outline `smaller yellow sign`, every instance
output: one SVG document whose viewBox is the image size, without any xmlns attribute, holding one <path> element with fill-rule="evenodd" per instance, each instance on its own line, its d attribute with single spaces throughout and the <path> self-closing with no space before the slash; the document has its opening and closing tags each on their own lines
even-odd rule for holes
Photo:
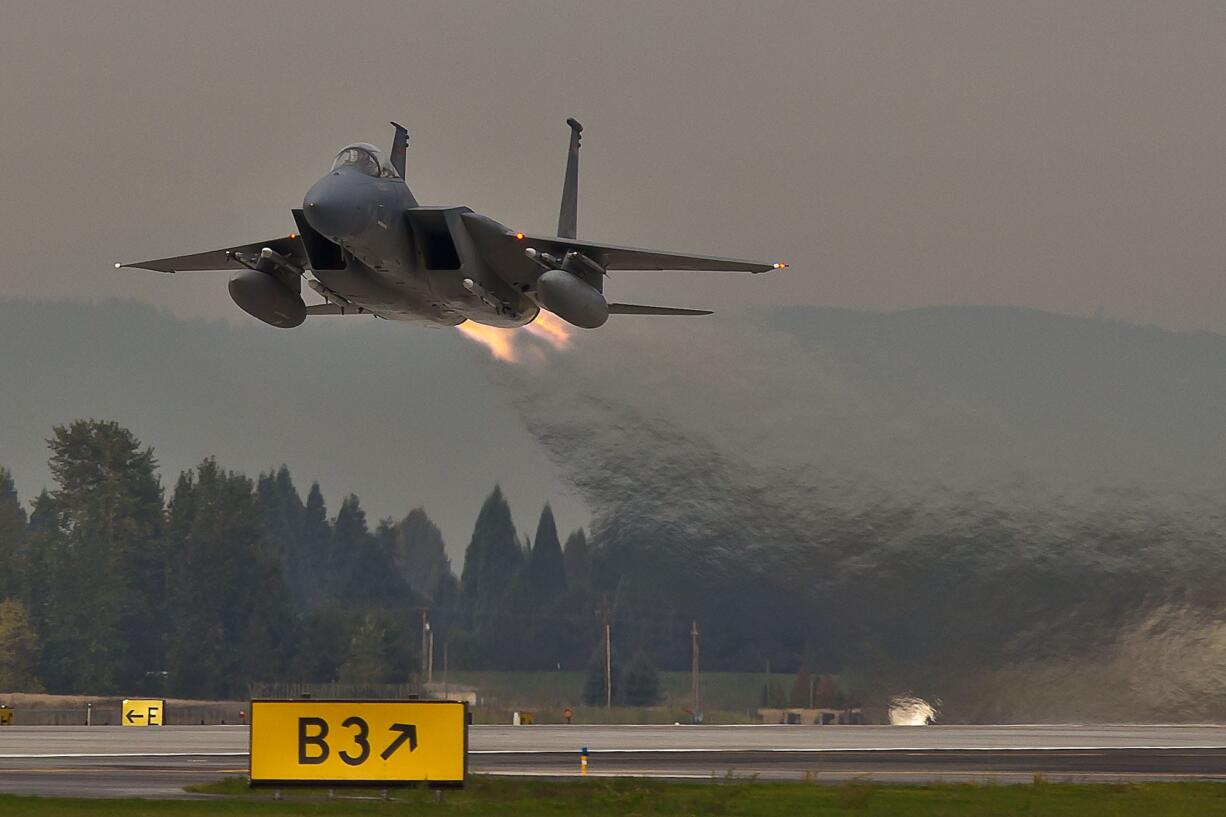
<svg viewBox="0 0 1226 817">
<path fill-rule="evenodd" d="M 121 721 L 122 726 L 162 726 L 165 708 L 165 701 L 161 699 L 125 699 L 122 706 Z"/>
</svg>

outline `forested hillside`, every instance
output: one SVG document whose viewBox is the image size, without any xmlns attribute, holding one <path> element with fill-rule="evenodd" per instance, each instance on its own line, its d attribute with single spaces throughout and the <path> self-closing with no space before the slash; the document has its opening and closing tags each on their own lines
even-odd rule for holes
<svg viewBox="0 0 1226 817">
<path fill-rule="evenodd" d="M 53 486 L 32 499 L 28 516 L 7 470 L 0 473 L 0 688 L 88 693 L 162 692 L 187 697 L 243 697 L 250 681 L 401 682 L 420 680 L 423 611 L 433 630 L 437 662 L 445 652 L 455 668 L 572 668 L 584 666 L 596 639 L 590 560 L 583 531 L 571 533 L 563 550 L 550 507 L 542 509 L 534 537 L 518 535 L 502 491 L 496 486 L 478 513 L 461 579 L 454 574 L 441 533 L 421 507 L 398 519 L 368 520 L 357 496 L 349 495 L 331 515 L 316 484 L 301 492 L 286 467 L 251 478 L 208 459 L 162 488 L 154 451 L 116 422 L 82 421 L 54 427 L 49 443 Z"/>
<path fill-rule="evenodd" d="M 185 694 L 241 694 L 250 680 L 415 680 L 420 673 L 421 607 L 434 627 L 434 667 L 474 670 L 587 669 L 601 642 L 602 601 L 607 600 L 616 672 L 641 654 L 662 671 L 689 669 L 692 622 L 698 622 L 704 670 L 833 674 L 866 704 L 903 692 L 941 700 L 946 717 L 971 721 L 1226 718 L 1226 504 L 1226 337 L 1011 309 L 949 308 L 885 314 L 797 308 L 706 322 L 618 322 L 547 359 L 510 367 L 459 355 L 455 337 L 382 324 L 304 327 L 305 334 L 267 333 L 178 320 L 130 304 L 0 309 L 1 370 L 0 461 L 17 475 L 0 505 L 1 580 L 0 685 L 103 692 L 143 684 Z M 582 538 L 540 512 L 546 494 L 523 504 L 527 438 L 589 509 Z M 376 516 L 341 491 L 357 485 L 362 496 L 381 495 Z M 131 424 L 142 440 L 114 425 L 70 421 L 100 415 Z M 217 455 L 182 474 L 184 450 Z"/>
</svg>

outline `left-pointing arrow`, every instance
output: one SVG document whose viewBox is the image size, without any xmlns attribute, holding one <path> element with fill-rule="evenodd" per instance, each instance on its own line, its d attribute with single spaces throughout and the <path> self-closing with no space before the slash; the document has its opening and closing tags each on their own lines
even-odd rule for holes
<svg viewBox="0 0 1226 817">
<path fill-rule="evenodd" d="M 139 713 L 134 710 L 130 710 L 125 713 L 125 716 L 129 723 L 134 723 L 136 719 L 143 719 L 145 716 Z"/>
</svg>

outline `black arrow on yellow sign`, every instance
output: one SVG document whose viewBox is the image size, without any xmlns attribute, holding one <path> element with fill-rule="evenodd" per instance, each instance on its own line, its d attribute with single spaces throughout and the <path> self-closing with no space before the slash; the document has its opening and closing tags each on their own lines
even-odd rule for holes
<svg viewBox="0 0 1226 817">
<path fill-rule="evenodd" d="M 395 751 L 407 740 L 409 743 L 409 751 L 412 752 L 417 748 L 417 731 L 415 725 L 396 723 L 390 726 L 388 730 L 399 733 L 398 737 L 381 753 L 382 760 L 388 760 Z"/>
<path fill-rule="evenodd" d="M 129 723 L 135 723 L 135 719 L 144 719 L 145 716 L 136 712 L 136 710 L 129 710 L 125 715 Z"/>
</svg>

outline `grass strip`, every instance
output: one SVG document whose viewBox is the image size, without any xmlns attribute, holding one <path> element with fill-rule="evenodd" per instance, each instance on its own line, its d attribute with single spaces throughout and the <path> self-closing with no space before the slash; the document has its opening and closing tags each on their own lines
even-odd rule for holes
<svg viewBox="0 0 1226 817">
<path fill-rule="evenodd" d="M 196 815 L 349 815 L 436 814 L 442 817 L 496 816 L 515 817 L 598 817 L 712 815 L 756 817 L 799 817 L 803 815 L 863 815 L 867 817 L 971 817 L 1021 815 L 1028 817 L 1187 817 L 1226 814 L 1226 785 L 1204 782 L 1072 785 L 1038 781 L 1029 785 L 953 785 L 902 786 L 855 781 L 832 786 L 800 782 L 729 780 L 701 783 L 621 778 L 574 781 L 520 780 L 473 777 L 465 790 L 446 790 L 440 795 L 427 788 L 388 789 L 386 801 L 380 789 L 337 789 L 332 800 L 323 789 L 282 789 L 283 800 L 273 800 L 273 790 L 252 790 L 239 778 L 192 787 L 190 791 L 215 797 L 195 800 L 96 800 L 0 796 L 0 817 L 70 817 L 113 814 L 131 817 L 172 817 Z"/>
</svg>

